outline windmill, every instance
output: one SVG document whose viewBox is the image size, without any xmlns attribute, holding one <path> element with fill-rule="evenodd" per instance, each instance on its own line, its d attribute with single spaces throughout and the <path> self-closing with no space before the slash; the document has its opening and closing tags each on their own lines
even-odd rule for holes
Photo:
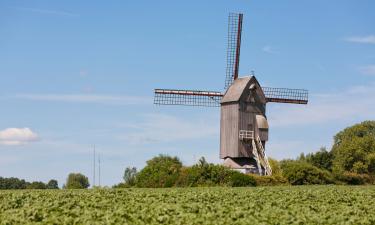
<svg viewBox="0 0 375 225">
<path fill-rule="evenodd" d="M 277 103 L 308 104 L 308 90 L 299 89 L 261 87 L 254 75 L 251 76 L 239 77 L 239 64 L 241 45 L 243 14 L 231 13 L 228 18 L 228 35 L 227 58 L 225 85 L 225 92 L 194 90 L 155 89 L 154 105 L 177 105 L 194 106 L 217 107 L 221 107 L 220 132 L 220 158 L 224 160 L 224 165 L 233 169 L 246 173 L 255 173 L 261 175 L 272 175 L 272 170 L 269 164 L 265 149 L 265 145 L 268 140 L 268 134 L 269 128 L 266 115 L 266 104 L 273 102 Z"/>
</svg>

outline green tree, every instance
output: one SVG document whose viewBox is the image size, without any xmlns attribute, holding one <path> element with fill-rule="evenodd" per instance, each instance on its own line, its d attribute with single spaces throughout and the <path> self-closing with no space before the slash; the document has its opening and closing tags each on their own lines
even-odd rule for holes
<svg viewBox="0 0 375 225">
<path fill-rule="evenodd" d="M 136 167 L 127 167 L 124 172 L 123 178 L 124 180 L 125 185 L 132 186 L 134 186 L 136 182 L 137 171 Z"/>
<path fill-rule="evenodd" d="M 6 178 L 0 177 L 0 189 L 24 189 L 26 188 L 28 184 L 25 180 L 12 177 L 10 178 Z"/>
<path fill-rule="evenodd" d="M 155 157 L 148 161 L 146 166 L 137 174 L 136 179 L 136 185 L 139 187 L 170 187 L 174 186 L 179 176 L 182 165 L 181 161 L 176 157 L 172 157 L 165 155 L 160 155 Z"/>
<path fill-rule="evenodd" d="M 324 169 L 330 171 L 332 170 L 332 168 L 333 154 L 330 152 L 324 147 L 322 147 L 319 151 L 314 153 L 310 153 L 305 156 L 305 161 L 321 169 Z"/>
<path fill-rule="evenodd" d="M 282 169 L 281 171 L 280 163 L 276 160 L 272 158 L 268 158 L 268 160 L 272 170 L 272 176 L 281 176 L 282 174 Z"/>
<path fill-rule="evenodd" d="M 47 189 L 59 189 L 58 185 L 58 181 L 53 179 L 49 181 L 46 186 Z"/>
<path fill-rule="evenodd" d="M 293 185 L 297 185 L 318 184 L 330 184 L 335 182 L 332 176 L 328 171 L 320 169 L 306 162 L 298 161 L 287 160 L 282 162 L 281 167 L 283 172 L 283 176 L 288 179 L 289 183 Z"/>
<path fill-rule="evenodd" d="M 42 182 L 37 181 L 33 181 L 35 182 L 32 182 L 28 184 L 27 184 L 26 188 L 29 189 L 46 189 L 46 184 Z"/>
<path fill-rule="evenodd" d="M 84 175 L 80 173 L 70 173 L 68 176 L 65 186 L 65 188 L 70 189 L 85 189 L 89 187 L 90 186 L 88 178 Z"/>
<path fill-rule="evenodd" d="M 375 174 L 375 121 L 366 121 L 347 128 L 337 134 L 334 138 L 334 144 L 332 149 L 333 159 L 333 170 L 335 174 L 343 174 L 344 172 L 365 173 Z"/>
</svg>

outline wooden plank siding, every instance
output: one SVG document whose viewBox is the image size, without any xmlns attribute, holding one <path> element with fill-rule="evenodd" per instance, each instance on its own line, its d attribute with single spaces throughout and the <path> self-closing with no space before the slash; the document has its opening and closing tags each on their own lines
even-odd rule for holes
<svg viewBox="0 0 375 225">
<path fill-rule="evenodd" d="M 228 103 L 222 104 L 221 109 L 221 117 L 220 140 L 220 158 L 231 157 L 238 157 L 238 149 L 239 137 L 238 139 L 239 131 L 238 126 L 239 116 L 238 103 L 234 102 L 232 103 Z"/>
</svg>

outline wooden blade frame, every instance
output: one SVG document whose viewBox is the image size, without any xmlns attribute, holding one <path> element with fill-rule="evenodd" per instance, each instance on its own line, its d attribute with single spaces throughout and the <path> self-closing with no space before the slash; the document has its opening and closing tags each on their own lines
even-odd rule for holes
<svg viewBox="0 0 375 225">
<path fill-rule="evenodd" d="M 232 84 L 234 80 L 238 78 L 239 68 L 240 52 L 241 44 L 242 26 L 243 18 L 243 14 L 231 13 L 228 18 L 228 35 L 227 58 L 226 78 L 225 83 L 225 90 Z"/>
<path fill-rule="evenodd" d="M 165 89 L 155 89 L 154 104 L 159 105 L 174 105 L 195 106 L 216 107 L 220 107 L 220 102 L 223 95 L 221 92 L 209 91 L 184 90 Z"/>
<path fill-rule="evenodd" d="M 266 87 L 262 87 L 263 91 L 265 95 L 267 103 L 268 102 L 282 103 L 303 104 L 307 104 L 308 102 L 308 91 L 303 89 L 298 89 L 278 88 Z"/>
</svg>

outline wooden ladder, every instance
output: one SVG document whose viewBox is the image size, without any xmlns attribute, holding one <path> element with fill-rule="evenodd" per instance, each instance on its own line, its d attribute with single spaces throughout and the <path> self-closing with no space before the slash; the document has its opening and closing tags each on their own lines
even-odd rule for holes
<svg viewBox="0 0 375 225">
<path fill-rule="evenodd" d="M 256 160 L 259 172 L 259 175 L 263 175 L 261 165 L 265 170 L 264 176 L 265 175 L 272 175 L 272 170 L 270 165 L 268 159 L 261 141 L 259 135 L 256 135 L 256 142 L 255 142 L 254 138 L 252 142 L 253 148 L 253 152 L 255 160 Z"/>
</svg>

